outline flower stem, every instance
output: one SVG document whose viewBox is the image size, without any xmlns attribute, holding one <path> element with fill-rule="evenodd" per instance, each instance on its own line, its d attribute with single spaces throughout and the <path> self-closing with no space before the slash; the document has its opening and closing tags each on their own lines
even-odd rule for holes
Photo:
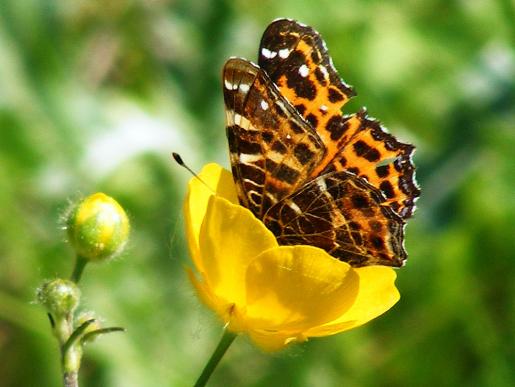
<svg viewBox="0 0 515 387">
<path fill-rule="evenodd" d="M 56 320 L 54 331 L 58 337 L 61 348 L 61 365 L 63 373 L 63 387 L 79 387 L 78 374 L 80 367 L 82 352 L 81 344 L 77 342 L 81 333 L 95 320 L 88 321 L 73 331 L 73 325 L 71 315 L 66 318 L 60 317 Z"/>
<path fill-rule="evenodd" d="M 222 358 L 227 350 L 234 340 L 238 334 L 233 333 L 226 329 L 217 347 L 199 377 L 194 386 L 197 387 L 201 387 L 205 386 L 211 375 Z"/>
<path fill-rule="evenodd" d="M 79 255 L 77 255 L 77 259 L 76 260 L 74 269 L 70 279 L 74 282 L 77 283 L 79 282 L 85 267 L 88 262 L 88 260 L 83 257 Z"/>
<path fill-rule="evenodd" d="M 64 374 L 64 378 L 63 383 L 64 387 L 77 387 L 79 386 L 78 381 L 78 373 L 75 371 L 71 371 L 73 372 L 65 372 Z"/>
</svg>

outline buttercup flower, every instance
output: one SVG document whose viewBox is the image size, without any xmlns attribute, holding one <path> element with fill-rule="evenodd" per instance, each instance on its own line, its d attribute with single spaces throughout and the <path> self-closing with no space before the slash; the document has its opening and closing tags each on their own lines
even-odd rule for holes
<svg viewBox="0 0 515 387">
<path fill-rule="evenodd" d="M 228 330 L 237 333 L 247 333 L 255 344 L 267 351 L 278 350 L 293 342 L 306 340 L 311 337 L 327 336 L 357 327 L 384 313 L 398 301 L 399 294 L 394 284 L 396 274 L 390 267 L 374 266 L 355 268 L 332 257 L 322 249 L 307 245 L 289 246 L 279 246 L 273 234 L 250 211 L 239 204 L 232 175 L 217 164 L 207 164 L 199 174 L 200 180 L 193 177 L 189 183 L 184 209 L 189 248 L 197 273 L 190 270 L 189 274 L 201 300 L 223 320 Z"/>
</svg>

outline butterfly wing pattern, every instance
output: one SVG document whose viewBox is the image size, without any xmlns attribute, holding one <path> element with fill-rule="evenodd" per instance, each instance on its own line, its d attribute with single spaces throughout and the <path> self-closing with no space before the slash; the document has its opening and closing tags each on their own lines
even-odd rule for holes
<svg viewBox="0 0 515 387">
<path fill-rule="evenodd" d="M 355 266 L 374 265 L 402 266 L 407 256 L 403 246 L 405 221 L 413 214 L 416 199 L 420 193 L 415 181 L 415 173 L 411 158 L 414 149 L 412 145 L 399 142 L 375 120 L 368 117 L 364 110 L 352 115 L 342 115 L 341 108 L 355 94 L 352 88 L 343 82 L 336 71 L 323 40 L 314 29 L 289 19 L 279 19 L 270 24 L 263 35 L 259 51 L 259 66 L 241 58 L 231 58 L 225 64 L 223 74 L 223 87 L 231 165 L 240 203 L 251 210 L 274 234 L 281 245 L 307 244 L 322 248 L 334 257 Z"/>
</svg>

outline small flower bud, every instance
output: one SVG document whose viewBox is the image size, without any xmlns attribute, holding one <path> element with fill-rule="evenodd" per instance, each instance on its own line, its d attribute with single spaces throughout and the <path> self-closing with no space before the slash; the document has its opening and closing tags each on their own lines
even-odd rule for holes
<svg viewBox="0 0 515 387">
<path fill-rule="evenodd" d="M 76 250 L 78 255 L 90 261 L 101 261 L 112 257 L 121 252 L 128 239 L 130 227 L 128 218 L 122 207 L 112 198 L 102 193 L 97 193 L 87 197 L 76 206 L 72 211 L 67 221 L 68 235 L 71 243 Z"/>
<path fill-rule="evenodd" d="M 37 294 L 38 302 L 45 306 L 49 313 L 57 317 L 61 317 L 73 313 L 79 304 L 80 296 L 80 290 L 74 282 L 63 279 L 55 279 L 45 283 L 38 289 Z"/>
<path fill-rule="evenodd" d="M 75 322 L 76 327 L 80 326 L 84 323 L 90 320 L 94 319 L 95 321 L 88 325 L 88 326 L 85 331 L 84 330 L 83 336 L 89 333 L 97 330 L 102 328 L 100 321 L 99 321 L 94 312 L 90 311 L 86 311 L 79 314 L 76 319 Z M 97 337 L 92 335 L 91 339 L 87 340 L 88 342 L 93 341 Z"/>
</svg>

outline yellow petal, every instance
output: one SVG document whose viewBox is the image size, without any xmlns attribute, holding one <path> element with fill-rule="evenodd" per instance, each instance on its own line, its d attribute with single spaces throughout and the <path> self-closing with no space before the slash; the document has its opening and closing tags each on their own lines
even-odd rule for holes
<svg viewBox="0 0 515 387">
<path fill-rule="evenodd" d="M 292 336 L 292 334 L 285 334 L 281 332 L 252 331 L 249 331 L 249 336 L 251 339 L 258 347 L 267 352 L 271 352 L 280 350 L 284 348 L 289 344 L 296 342 L 300 342 L 305 341 L 305 338 L 301 336 Z"/>
<path fill-rule="evenodd" d="M 394 270 L 388 267 L 380 266 L 368 266 L 355 269 L 359 277 L 359 289 L 358 294 L 352 306 L 340 316 L 331 322 L 311 329 L 305 332 L 306 336 L 314 337 L 335 334 L 361 325 L 379 316 L 388 310 L 399 300 L 400 296 L 398 291 L 395 286 L 396 274 Z"/>
<path fill-rule="evenodd" d="M 230 320 L 234 304 L 229 303 L 221 299 L 215 295 L 212 291 L 202 280 L 197 278 L 193 271 L 187 268 L 187 273 L 189 278 L 195 289 L 200 299 L 206 306 L 212 310 L 226 323 Z"/>
<path fill-rule="evenodd" d="M 337 260 L 329 256 L 324 250 L 310 246 L 282 246 L 264 252 L 250 263 L 247 272 L 247 300 L 247 325 L 250 330 L 271 332 L 276 331 L 277 335 L 286 337 L 297 336 L 309 328 L 329 322 L 341 315 L 353 304 L 358 290 L 359 279 L 354 270 L 346 263 Z"/>
<path fill-rule="evenodd" d="M 206 283 L 215 295 L 229 303 L 234 303 L 238 306 L 244 304 L 245 296 L 245 275 L 248 265 L 257 255 L 266 250 L 278 246 L 274 235 L 247 209 L 241 206 L 232 204 L 228 200 L 215 196 L 211 196 L 200 232 L 200 264 L 203 269 L 202 274 Z"/>
<path fill-rule="evenodd" d="M 212 163 L 204 166 L 198 176 L 202 181 L 194 177 L 188 182 L 188 188 L 184 205 L 184 212 L 186 232 L 189 247 L 192 259 L 200 272 L 204 270 L 200 267 L 199 248 L 198 244 L 201 225 L 205 215 L 208 203 L 209 197 L 213 195 L 217 195 L 223 197 L 236 204 L 238 201 L 235 187 L 231 173 L 217 164 Z"/>
</svg>

